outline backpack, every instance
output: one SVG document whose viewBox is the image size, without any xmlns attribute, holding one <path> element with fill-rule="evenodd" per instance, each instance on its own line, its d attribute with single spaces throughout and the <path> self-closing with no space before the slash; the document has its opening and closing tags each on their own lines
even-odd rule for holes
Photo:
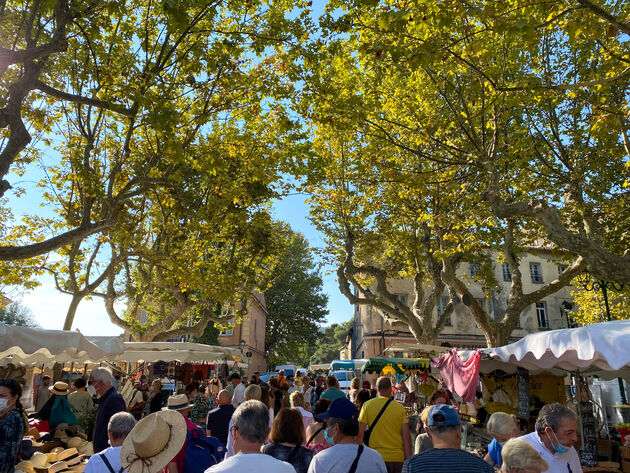
<svg viewBox="0 0 630 473">
<path fill-rule="evenodd" d="M 223 460 L 225 453 L 225 447 L 220 440 L 215 437 L 209 437 L 204 435 L 200 428 L 191 432 L 186 431 L 187 441 L 184 456 L 184 473 L 204 473 L 206 469 L 218 463 Z"/>
</svg>

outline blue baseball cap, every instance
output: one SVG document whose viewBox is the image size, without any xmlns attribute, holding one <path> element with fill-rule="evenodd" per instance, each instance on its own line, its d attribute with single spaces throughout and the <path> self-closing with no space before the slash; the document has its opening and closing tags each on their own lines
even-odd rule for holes
<svg viewBox="0 0 630 473">
<path fill-rule="evenodd" d="M 327 411 L 318 415 L 317 416 L 317 420 L 322 420 L 331 417 L 345 419 L 352 419 L 356 417 L 356 407 L 351 401 L 344 397 L 336 399 L 330 404 Z"/>
<path fill-rule="evenodd" d="M 461 421 L 458 413 L 451 405 L 442 404 L 433 406 L 429 412 L 427 422 L 428 427 L 452 426 L 461 425 Z"/>
</svg>

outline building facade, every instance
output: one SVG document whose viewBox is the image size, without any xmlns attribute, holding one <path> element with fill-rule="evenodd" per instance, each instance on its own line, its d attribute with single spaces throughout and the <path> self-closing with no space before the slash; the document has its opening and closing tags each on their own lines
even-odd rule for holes
<svg viewBox="0 0 630 473">
<path fill-rule="evenodd" d="M 231 329 L 225 330 L 219 334 L 219 345 L 238 348 L 242 350 L 244 362 L 248 363 L 248 368 L 244 370 L 249 379 L 255 371 L 264 372 L 266 371 L 267 360 L 265 350 L 265 336 L 267 313 L 264 294 L 260 293 L 254 293 L 249 299 L 247 305 L 247 312 L 243 317 L 240 323 L 236 323 Z"/>
<path fill-rule="evenodd" d="M 415 343 L 416 341 L 405 323 L 390 323 L 383 318 L 378 311 L 368 305 L 355 305 L 353 327 L 348 339 L 348 349 L 353 359 L 384 356 L 385 349 L 396 343 Z M 510 341 L 514 341 L 532 332 L 565 328 L 572 323 L 568 315 L 573 306 L 570 293 L 576 287 L 568 286 L 530 306 L 521 313 L 518 327 L 513 331 Z M 459 267 L 457 273 L 461 280 L 469 282 L 469 290 L 490 316 L 500 321 L 505 314 L 511 281 L 511 275 L 507 264 L 494 261 L 493 270 L 499 286 L 489 294 L 484 294 L 481 286 L 473 277 L 479 269 L 475 264 L 462 263 Z M 438 339 L 438 344 L 466 348 L 479 348 L 487 346 L 485 337 L 476 324 L 467 307 L 459 302 Z M 567 264 L 560 264 L 552 256 L 550 251 L 541 249 L 532 251 L 523 256 L 519 265 L 522 275 L 523 292 L 527 294 L 556 279 L 559 274 L 566 269 Z M 413 281 L 400 279 L 389 281 L 389 290 L 398 296 L 401 301 L 409 305 L 414 299 Z M 448 303 L 448 294 L 446 290 L 434 310 L 434 318 Z"/>
</svg>

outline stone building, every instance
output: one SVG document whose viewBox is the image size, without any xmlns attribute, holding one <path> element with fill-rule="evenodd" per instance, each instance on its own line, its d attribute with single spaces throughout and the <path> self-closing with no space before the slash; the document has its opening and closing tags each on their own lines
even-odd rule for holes
<svg viewBox="0 0 630 473">
<path fill-rule="evenodd" d="M 354 324 L 348 338 L 348 350 L 352 359 L 356 359 L 383 356 L 384 350 L 394 343 L 413 343 L 417 342 L 404 323 L 388 323 L 377 310 L 367 305 L 355 305 Z M 566 286 L 529 307 L 521 313 L 519 326 L 514 330 L 510 341 L 514 341 L 530 333 L 541 330 L 565 328 L 572 323 L 567 315 L 573 304 L 570 293 L 574 286 Z M 511 275 L 506 264 L 495 261 L 493 268 L 499 286 L 488 295 L 484 295 L 481 286 L 472 277 L 478 269 L 475 265 L 467 263 L 460 264 L 457 274 L 461 279 L 469 282 L 471 291 L 489 315 L 499 321 L 504 316 L 511 282 Z M 472 316 L 465 305 L 459 302 L 437 341 L 441 345 L 471 348 L 478 348 L 487 346 L 483 333 L 478 329 Z M 520 262 L 524 294 L 534 291 L 539 287 L 554 280 L 568 265 L 558 263 L 549 250 L 535 249 L 524 255 Z M 401 279 L 389 281 L 390 290 L 397 295 L 403 303 L 410 304 L 414 298 L 413 281 Z M 448 295 L 445 291 L 433 313 L 436 318 L 439 310 L 448 303 Z"/>
<path fill-rule="evenodd" d="M 260 293 L 254 293 L 249 299 L 247 305 L 247 312 L 243 317 L 242 321 L 238 323 L 232 328 L 224 331 L 219 334 L 219 345 L 224 346 L 235 347 L 242 350 L 244 361 L 250 364 L 245 374 L 249 377 L 253 376 L 254 371 L 265 372 L 267 363 L 265 351 L 265 335 L 267 312 L 264 295 Z"/>
</svg>

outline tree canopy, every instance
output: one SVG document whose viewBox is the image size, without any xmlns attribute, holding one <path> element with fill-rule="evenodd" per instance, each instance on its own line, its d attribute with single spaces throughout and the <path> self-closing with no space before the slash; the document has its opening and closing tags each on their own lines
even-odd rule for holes
<svg viewBox="0 0 630 473">
<path fill-rule="evenodd" d="M 13 302 L 0 309 L 0 323 L 16 326 L 37 327 L 38 325 L 33 314 L 32 313 L 29 308 L 17 302 Z"/>
<path fill-rule="evenodd" d="M 0 124 L 4 140 L 0 145 L 1 195 L 11 191 L 12 199 L 28 199 L 47 208 L 41 215 L 26 214 L 19 223 L 5 206 L 1 224 L 0 259 L 5 284 L 34 285 L 44 272 L 54 276 L 58 289 L 73 296 L 64 328 L 71 329 L 76 307 L 84 297 L 103 297 L 111 320 L 143 340 L 172 336 L 195 327 L 200 334 L 210 318 L 218 321 L 217 306 L 239 307 L 253 288 L 265 289 L 264 273 L 269 272 L 278 251 L 268 202 L 283 191 L 282 175 L 302 143 L 282 103 L 294 86 L 279 75 L 271 53 L 277 48 L 302 42 L 311 23 L 305 11 L 288 17 L 294 2 L 230 2 L 222 0 L 153 3 L 145 0 L 121 2 L 107 1 L 94 4 L 61 0 L 47 2 L 5 2 L 0 13 Z M 20 188 L 19 177 L 28 172 L 43 175 L 37 189 Z M 127 302 L 126 314 L 118 314 L 114 307 L 118 299 Z M 139 325 L 137 318 L 141 309 L 148 313 L 148 322 Z"/>
<path fill-rule="evenodd" d="M 345 345 L 347 335 L 353 325 L 353 320 L 340 324 L 333 324 L 324 328 L 318 334 L 318 342 L 313 353 L 310 358 L 310 364 L 327 363 L 339 358 L 340 349 Z"/>
<path fill-rule="evenodd" d="M 628 201 L 629 152 L 627 134 L 628 43 L 619 32 L 627 28 L 628 6 L 612 1 L 599 6 L 587 1 L 522 4 L 518 2 L 408 2 L 339 0 L 330 2 L 321 21 L 322 37 L 312 42 L 292 72 L 306 84 L 296 103 L 315 138 L 307 186 L 315 196 L 314 219 L 328 237 L 330 251 L 338 264 L 341 290 L 352 302 L 372 304 L 388 317 L 406 322 L 418 339 L 433 340 L 441 325 L 429 316 L 444 283 L 451 290 L 449 306 L 461 298 L 470 302 L 469 310 L 490 344 L 505 343 L 524 308 L 561 288 L 587 266 L 595 276 L 625 282 L 630 281 L 627 250 L 628 222 L 623 217 Z M 487 291 L 495 284 L 487 269 L 492 253 L 508 264 L 513 275 L 505 318 L 495 322 L 470 298 L 466 282 L 455 276 L 458 261 L 480 265 L 479 280 Z M 569 264 L 569 272 L 530 294 L 523 293 L 517 264 L 523 251 L 541 244 L 555 249 L 557 258 Z M 408 309 L 387 289 L 387 278 L 408 278 L 414 282 L 416 297 Z"/>
<path fill-rule="evenodd" d="M 287 235 L 288 243 L 285 252 L 280 256 L 279 261 L 271 275 L 271 285 L 265 292 L 265 300 L 268 313 L 266 323 L 265 345 L 267 353 L 279 353 L 270 364 L 283 364 L 288 360 L 300 360 L 305 348 L 316 344 L 318 340 L 318 327 L 325 322 L 328 311 L 326 307 L 328 298 L 322 291 L 322 279 L 313 260 L 313 252 L 302 234 L 293 232 L 287 225 L 284 229 Z"/>
</svg>

